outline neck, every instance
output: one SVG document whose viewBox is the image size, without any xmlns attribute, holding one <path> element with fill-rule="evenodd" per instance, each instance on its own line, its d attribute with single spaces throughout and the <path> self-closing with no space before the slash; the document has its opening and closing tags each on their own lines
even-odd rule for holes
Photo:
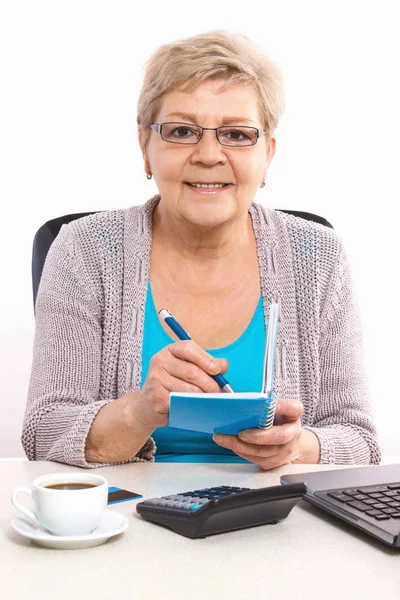
<svg viewBox="0 0 400 600">
<path fill-rule="evenodd" d="M 164 249 L 166 253 L 174 255 L 199 267 L 205 263 L 209 269 L 213 261 L 217 262 L 223 259 L 232 260 L 250 246 L 254 245 L 254 234 L 250 216 L 248 212 L 229 222 L 213 227 L 200 227 L 182 219 L 177 219 L 158 205 L 153 212 L 153 236 Z"/>
</svg>

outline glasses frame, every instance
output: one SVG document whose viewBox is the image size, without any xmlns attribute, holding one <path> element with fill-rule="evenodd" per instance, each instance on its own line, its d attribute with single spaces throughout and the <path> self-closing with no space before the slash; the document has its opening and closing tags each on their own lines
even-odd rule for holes
<svg viewBox="0 0 400 600">
<path fill-rule="evenodd" d="M 201 140 L 203 136 L 204 131 L 215 131 L 216 137 L 219 143 L 225 147 L 250 147 L 256 145 L 260 137 L 267 135 L 267 130 L 261 130 L 255 127 L 241 126 L 236 126 L 244 129 L 250 129 L 257 132 L 257 136 L 255 142 L 250 144 L 243 145 L 229 144 L 225 144 L 220 141 L 218 133 L 219 129 L 225 129 L 230 127 L 234 128 L 235 126 L 222 126 L 215 128 L 208 128 L 200 126 L 195 124 L 183 122 L 165 122 L 160 124 L 158 123 L 153 123 L 149 126 L 152 130 L 160 134 L 162 140 L 168 143 L 172 143 L 182 145 L 193 145 L 198 144 Z M 181 125 L 185 125 L 197 128 L 201 130 L 199 139 L 195 142 L 176 142 L 169 140 L 165 139 L 162 134 L 162 127 L 165 125 L 173 125 L 171 124 Z"/>
</svg>

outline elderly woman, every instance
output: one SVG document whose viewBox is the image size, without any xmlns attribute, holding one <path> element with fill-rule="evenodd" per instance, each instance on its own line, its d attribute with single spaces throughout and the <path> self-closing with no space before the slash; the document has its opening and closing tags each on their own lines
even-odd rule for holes
<svg viewBox="0 0 400 600">
<path fill-rule="evenodd" d="M 142 206 L 97 213 L 64 226 L 52 246 L 45 265 L 36 306 L 36 330 L 33 365 L 22 440 L 29 459 L 52 460 L 88 468 L 129 461 L 160 460 L 235 462 L 251 461 L 266 470 L 293 461 L 305 463 L 379 463 L 380 453 L 370 413 L 361 359 L 360 328 L 346 256 L 336 233 L 327 227 L 254 204 L 256 190 L 263 187 L 275 149 L 274 134 L 283 105 L 282 81 L 278 68 L 244 36 L 212 32 L 161 47 L 149 60 L 138 105 L 139 139 L 148 180 L 153 177 L 160 193 Z M 168 426 L 169 392 L 221 392 L 212 375 L 224 373 L 236 392 L 261 390 L 268 309 L 273 298 L 281 303 L 275 384 L 279 399 L 275 424 L 270 430 L 246 429 L 237 436 L 224 435 L 206 436 Z M 169 308 L 196 341 L 174 340 L 156 314 L 163 308 Z"/>
</svg>

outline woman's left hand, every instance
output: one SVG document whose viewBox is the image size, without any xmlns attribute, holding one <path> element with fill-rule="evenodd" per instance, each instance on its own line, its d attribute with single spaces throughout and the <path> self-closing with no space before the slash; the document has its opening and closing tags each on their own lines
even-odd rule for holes
<svg viewBox="0 0 400 600">
<path fill-rule="evenodd" d="M 275 424 L 269 430 L 257 429 L 249 429 L 241 431 L 237 436 L 221 434 L 215 434 L 212 439 L 219 445 L 232 450 L 241 457 L 257 465 L 266 470 L 278 467 L 292 462 L 313 463 L 319 463 L 319 443 L 316 435 L 310 431 L 302 428 L 300 418 L 303 413 L 303 406 L 300 401 L 291 399 L 278 399 L 276 410 Z"/>
</svg>

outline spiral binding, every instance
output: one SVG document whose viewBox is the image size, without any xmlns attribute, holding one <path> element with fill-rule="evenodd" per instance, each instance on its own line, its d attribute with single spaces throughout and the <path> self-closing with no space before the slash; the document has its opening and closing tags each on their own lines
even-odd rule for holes
<svg viewBox="0 0 400 600">
<path fill-rule="evenodd" d="M 277 399 L 276 392 L 272 391 L 271 398 L 265 400 L 262 412 L 260 416 L 259 425 L 260 428 L 266 429 L 270 428 L 273 424 L 275 415 L 275 411 L 277 403 Z"/>
</svg>

